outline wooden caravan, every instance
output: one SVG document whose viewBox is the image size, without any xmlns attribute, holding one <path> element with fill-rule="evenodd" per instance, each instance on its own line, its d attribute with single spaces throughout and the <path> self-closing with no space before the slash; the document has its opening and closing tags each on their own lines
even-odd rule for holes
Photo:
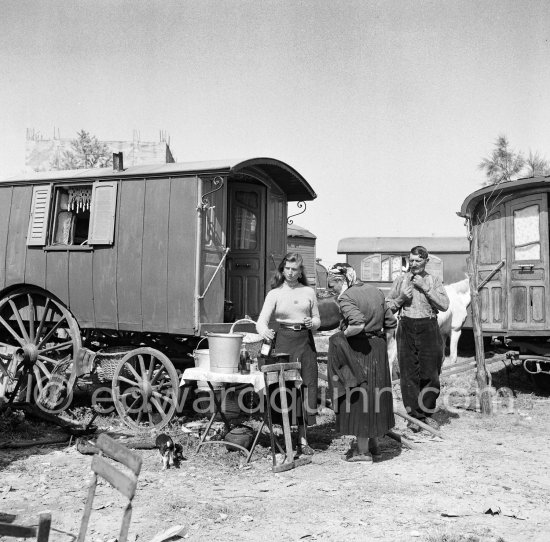
<svg viewBox="0 0 550 542">
<path fill-rule="evenodd" d="M 208 330 L 227 331 L 230 319 L 258 316 L 271 276 L 286 250 L 287 202 L 312 200 L 317 196 L 305 179 L 288 164 L 269 158 L 139 166 L 123 169 L 120 155 L 114 160 L 117 170 L 97 169 L 38 173 L 0 181 L 0 356 L 16 360 L 37 376 L 63 372 L 59 367 L 61 361 L 70 363 L 71 380 L 89 371 L 96 350 L 122 344 L 153 349 L 173 360 L 183 359 L 196 343 L 193 339 Z M 171 361 L 158 356 L 166 366 Z"/>
<path fill-rule="evenodd" d="M 316 236 L 306 229 L 295 224 L 289 224 L 287 227 L 287 252 L 297 252 L 302 256 L 309 285 L 313 287 L 317 287 L 316 268 Z"/>
<path fill-rule="evenodd" d="M 345 255 L 346 262 L 356 269 L 359 279 L 380 288 L 384 293 L 388 292 L 395 277 L 399 275 L 408 265 L 408 258 L 411 248 L 417 245 L 425 246 L 431 255 L 426 271 L 438 276 L 447 284 L 463 280 L 466 275 L 466 261 L 469 245 L 466 237 L 352 237 L 341 239 L 338 244 L 337 253 Z"/>
<path fill-rule="evenodd" d="M 469 195 L 465 200 L 458 214 L 466 219 L 471 239 L 471 254 L 480 288 L 481 327 L 484 335 L 501 336 L 505 338 L 505 343 L 525 354 L 525 368 L 531 373 L 550 372 L 550 363 L 547 357 L 550 353 L 550 347 L 547 341 L 550 335 L 550 289 L 548 200 L 550 192 L 550 176 L 515 180 L 483 188 Z M 537 354 L 543 357 L 538 358 L 526 353 Z"/>
<path fill-rule="evenodd" d="M 546 337 L 550 334 L 549 232 L 548 225 L 548 195 L 550 191 L 550 177 L 538 177 L 507 182 L 481 189 L 469 195 L 463 203 L 459 215 L 466 219 L 471 231 L 472 240 L 477 235 L 478 250 L 476 271 L 480 285 L 482 330 L 486 335 Z"/>
</svg>

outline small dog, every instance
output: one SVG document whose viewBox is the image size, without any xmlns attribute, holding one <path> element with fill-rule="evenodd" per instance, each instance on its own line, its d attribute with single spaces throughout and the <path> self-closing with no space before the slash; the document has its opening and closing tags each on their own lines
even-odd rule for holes
<svg viewBox="0 0 550 542">
<path fill-rule="evenodd" d="M 171 465 L 177 468 L 179 467 L 180 461 L 184 459 L 183 454 L 183 449 L 182 445 L 178 443 L 174 443 L 173 439 L 168 435 L 163 433 L 158 435 L 156 439 L 155 444 L 159 451 L 162 461 L 162 470 L 168 469 Z"/>
</svg>

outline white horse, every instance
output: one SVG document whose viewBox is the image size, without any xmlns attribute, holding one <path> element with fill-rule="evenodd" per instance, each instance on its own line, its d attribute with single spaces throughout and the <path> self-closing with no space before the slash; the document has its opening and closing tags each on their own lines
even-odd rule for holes
<svg viewBox="0 0 550 542">
<path fill-rule="evenodd" d="M 456 363 L 457 357 L 457 345 L 461 334 L 462 328 L 467 317 L 467 309 L 470 304 L 471 300 L 469 284 L 469 279 L 466 278 L 461 281 L 447 285 L 445 287 L 450 303 L 447 311 L 438 313 L 438 323 L 443 340 L 444 346 L 450 336 L 450 359 L 451 363 Z M 444 358 L 444 350 L 443 352 L 443 360 Z"/>
</svg>

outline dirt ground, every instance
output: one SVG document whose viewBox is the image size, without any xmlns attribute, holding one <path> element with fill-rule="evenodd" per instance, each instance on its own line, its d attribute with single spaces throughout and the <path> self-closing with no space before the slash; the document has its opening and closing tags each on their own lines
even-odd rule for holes
<svg viewBox="0 0 550 542">
<path fill-rule="evenodd" d="M 263 437 L 248 466 L 239 452 L 229 452 L 222 446 L 209 446 L 196 454 L 196 438 L 181 431 L 181 424 L 190 421 L 178 417 L 170 427 L 173 436 L 183 444 L 186 458 L 179 469 L 162 470 L 157 450 L 139 450 L 144 460 L 134 504 L 129 540 L 150 541 L 156 533 L 181 524 L 183 539 L 200 541 L 289 540 L 375 540 L 397 542 L 415 540 L 435 542 L 550 541 L 550 398 L 535 391 L 521 368 L 506 371 L 503 354 L 489 354 L 494 381 L 498 387 L 509 386 L 516 397 L 494 400 L 495 414 L 489 418 L 465 407 L 476 408 L 472 385 L 473 371 L 443 377 L 442 409 L 437 415 L 442 425 L 442 439 L 423 433 L 412 435 L 401 418 L 396 418 L 396 430 L 412 439 L 417 449 L 409 450 L 387 437 L 382 438 L 382 460 L 374 463 L 347 463 L 341 459 L 353 439 L 335 434 L 332 410 L 322 409 L 319 424 L 310 431 L 310 441 L 316 452 L 310 464 L 282 473 L 272 473 L 268 439 Z M 0 435 L 0 511 L 32 522 L 40 511 L 51 510 L 53 517 L 51 542 L 73 540 L 69 533 L 77 534 L 87 494 L 91 456 L 80 454 L 73 445 L 37 446 L 21 449 L 1 448 L 15 433 Z M 87 540 L 104 542 L 117 536 L 124 502 L 108 484 L 99 484 Z M 99 420 L 100 428 L 117 437 L 131 436 L 115 417 Z M 59 434 L 49 426 L 41 426 L 35 437 Z M 400 405 L 399 386 L 395 384 L 396 405 Z M 474 359 L 462 356 L 457 363 Z"/>
</svg>

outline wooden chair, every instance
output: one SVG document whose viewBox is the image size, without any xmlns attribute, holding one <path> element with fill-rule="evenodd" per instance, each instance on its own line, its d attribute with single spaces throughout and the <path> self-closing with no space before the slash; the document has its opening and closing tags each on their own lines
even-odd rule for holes
<svg viewBox="0 0 550 542">
<path fill-rule="evenodd" d="M 296 386 L 299 391 L 300 399 L 303 403 L 303 399 L 300 387 L 302 381 L 300 371 L 302 365 L 298 362 L 281 362 L 262 366 L 261 370 L 264 374 L 265 384 L 267 421 L 270 434 L 272 456 L 273 460 L 272 472 L 283 472 L 311 462 L 311 458 L 305 458 L 295 459 L 292 446 L 291 433 L 291 429 L 289 417 L 289 406 L 287 402 L 286 387 L 286 382 L 291 382 Z M 278 383 L 281 405 L 281 412 L 283 432 L 285 443 L 284 461 L 278 465 L 276 461 L 275 446 L 281 448 L 274 434 L 272 425 L 271 400 L 269 389 L 269 385 Z M 304 421 L 304 432 L 306 427 Z"/>
<path fill-rule="evenodd" d="M 0 522 L 0 536 L 27 538 L 36 537 L 37 542 L 48 542 L 51 523 L 51 513 L 47 512 L 43 512 L 39 516 L 38 526 L 24 526 L 11 523 L 6 523 Z"/>
<path fill-rule="evenodd" d="M 118 542 L 126 542 L 132 513 L 132 502 L 137 486 L 137 481 L 142 465 L 142 460 L 141 456 L 125 447 L 106 435 L 102 434 L 97 438 L 96 447 L 101 451 L 92 458 L 91 468 L 93 475 L 88 494 L 77 542 L 84 542 L 96 489 L 98 475 L 109 482 L 113 487 L 119 491 L 129 500 L 124 512 Z M 107 456 L 126 466 L 132 472 L 126 473 L 116 468 L 101 456 Z"/>
</svg>

